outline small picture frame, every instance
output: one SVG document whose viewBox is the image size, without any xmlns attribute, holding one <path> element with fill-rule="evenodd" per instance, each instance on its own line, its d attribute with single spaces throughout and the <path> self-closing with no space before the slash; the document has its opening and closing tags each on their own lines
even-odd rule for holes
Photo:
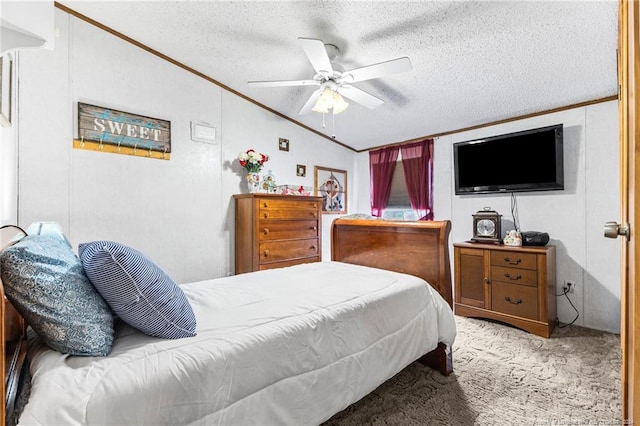
<svg viewBox="0 0 640 426">
<path fill-rule="evenodd" d="M 9 53 L 0 57 L 0 126 L 5 127 L 10 127 L 12 118 L 11 115 L 12 106 L 13 76 L 13 55 Z"/>
<path fill-rule="evenodd" d="M 306 177 L 306 165 L 297 164 L 296 167 L 296 176 L 301 177 Z"/>
<path fill-rule="evenodd" d="M 289 151 L 289 139 L 279 138 L 279 141 L 278 146 L 280 151 Z"/>
<path fill-rule="evenodd" d="M 319 166 L 314 166 L 314 194 L 324 198 L 322 206 L 322 213 L 333 214 L 346 214 L 347 210 L 347 171 Z"/>
</svg>

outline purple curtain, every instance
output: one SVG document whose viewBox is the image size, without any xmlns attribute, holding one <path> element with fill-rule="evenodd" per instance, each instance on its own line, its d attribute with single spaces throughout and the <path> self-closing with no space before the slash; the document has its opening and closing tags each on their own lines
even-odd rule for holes
<svg viewBox="0 0 640 426">
<path fill-rule="evenodd" d="M 405 180 L 412 208 L 417 211 L 421 220 L 433 220 L 433 183 L 432 179 L 433 175 L 433 139 L 427 139 L 422 141 L 401 146 L 402 159 L 405 176 Z"/>
<path fill-rule="evenodd" d="M 399 146 L 383 148 L 369 152 L 370 166 L 370 185 L 371 215 L 381 217 L 389 199 L 391 187 L 391 182 L 395 167 L 399 151 Z"/>
</svg>

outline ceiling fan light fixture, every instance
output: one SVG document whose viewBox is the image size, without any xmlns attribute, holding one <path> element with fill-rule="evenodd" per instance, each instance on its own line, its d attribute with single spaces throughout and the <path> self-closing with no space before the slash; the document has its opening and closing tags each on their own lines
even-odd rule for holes
<svg viewBox="0 0 640 426">
<path fill-rule="evenodd" d="M 320 113 L 327 113 L 329 112 L 329 108 L 316 104 L 312 109 L 312 111 Z"/>
<path fill-rule="evenodd" d="M 349 105 L 343 98 L 340 94 L 330 88 L 325 88 L 312 109 L 313 112 L 328 113 L 331 109 L 334 115 L 338 114 L 344 111 Z"/>
<path fill-rule="evenodd" d="M 345 101 L 343 97 L 337 92 L 334 92 L 334 102 L 332 110 L 334 115 L 336 115 L 346 110 L 349 105 L 349 103 Z"/>
<path fill-rule="evenodd" d="M 322 92 L 315 105 L 312 110 L 316 112 L 320 112 L 325 113 L 332 108 L 334 103 L 333 96 L 333 92 L 330 88 L 325 88 Z"/>
</svg>

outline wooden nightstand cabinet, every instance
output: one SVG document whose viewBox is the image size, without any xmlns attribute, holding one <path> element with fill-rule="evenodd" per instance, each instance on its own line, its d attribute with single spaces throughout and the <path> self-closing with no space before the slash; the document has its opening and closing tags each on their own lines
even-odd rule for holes
<svg viewBox="0 0 640 426">
<path fill-rule="evenodd" d="M 270 269 L 304 263 L 317 262 L 321 261 L 321 217 L 322 197 L 263 194 L 242 194 L 234 195 L 235 201 L 235 274 Z"/>
<path fill-rule="evenodd" d="M 533 246 L 519 247 L 470 243 L 454 243 L 455 295 L 454 310 L 457 315 L 493 319 L 507 323 L 544 337 L 549 337 L 557 321 L 555 267 L 555 246 L 533 247 Z"/>
</svg>

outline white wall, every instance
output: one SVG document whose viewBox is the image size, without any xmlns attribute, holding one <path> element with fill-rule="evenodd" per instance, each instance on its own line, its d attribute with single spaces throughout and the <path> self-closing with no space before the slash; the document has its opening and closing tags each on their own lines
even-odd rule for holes
<svg viewBox="0 0 640 426">
<path fill-rule="evenodd" d="M 343 168 L 353 177 L 355 168 L 355 153 L 284 120 L 212 84 L 61 11 L 56 10 L 56 28 L 60 34 L 54 51 L 24 51 L 21 56 L 19 145 L 19 224 L 27 226 L 35 220 L 60 222 L 73 245 L 98 238 L 119 241 L 138 249 L 156 262 L 179 283 L 228 275 L 233 272 L 234 227 L 232 194 L 248 191 L 235 161 L 238 153 L 251 147 L 272 157 L 262 172 L 272 169 L 278 183 L 313 186 L 313 165 Z M 77 136 L 76 107 L 78 101 L 171 121 L 172 158 L 168 161 L 72 149 L 72 139 Z M 217 131 L 215 145 L 190 140 L 190 121 L 203 121 L 215 126 Z M 328 239 L 331 216 L 323 217 L 323 260 L 330 259 Z M 278 137 L 290 138 L 290 152 L 278 151 Z M 296 163 L 308 166 L 305 178 L 295 176 Z"/>
<path fill-rule="evenodd" d="M 575 324 L 597 329 L 620 332 L 620 242 L 603 237 L 603 224 L 609 220 L 620 220 L 620 208 L 618 148 L 618 106 L 616 101 L 598 104 L 437 138 L 434 145 L 434 212 L 436 220 L 452 220 L 451 243 L 468 240 L 472 235 L 472 214 L 488 205 L 503 215 L 503 231 L 513 229 L 510 194 L 458 196 L 454 194 L 453 159 L 452 147 L 453 143 L 561 123 L 564 123 L 564 147 L 565 191 L 516 193 L 519 223 L 522 230 L 547 232 L 556 248 L 557 291 L 560 295 L 565 280 L 575 281 L 578 289 L 569 295 L 580 315 Z M 358 211 L 369 212 L 368 195 L 368 153 L 358 154 L 361 189 L 358 199 Z M 575 311 L 565 297 L 558 297 L 558 317 L 563 324 L 575 319 Z M 514 156 L 514 168 L 521 161 Z"/>
</svg>

